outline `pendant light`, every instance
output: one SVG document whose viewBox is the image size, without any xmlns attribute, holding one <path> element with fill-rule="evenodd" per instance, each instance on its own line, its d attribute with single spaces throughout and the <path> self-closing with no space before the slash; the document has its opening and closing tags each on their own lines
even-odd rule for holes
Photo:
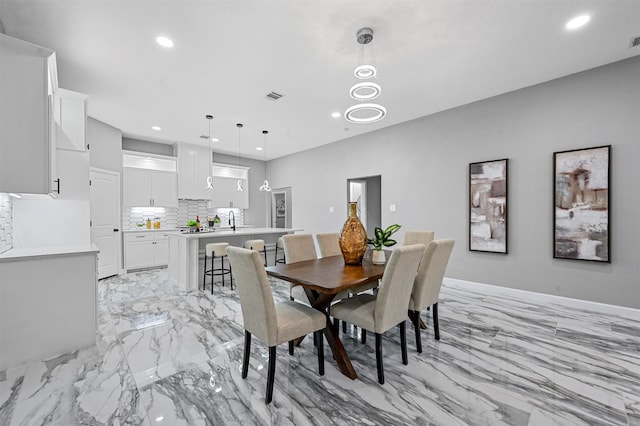
<svg viewBox="0 0 640 426">
<path fill-rule="evenodd" d="M 244 125 L 240 123 L 236 124 L 236 125 L 238 129 L 238 173 L 240 173 L 241 162 L 240 158 L 241 148 L 241 129 Z M 238 178 L 237 183 L 237 189 L 236 187 L 237 192 L 241 192 L 244 191 L 243 184 L 243 180 L 240 178 Z"/>
<path fill-rule="evenodd" d="M 369 81 L 362 81 L 352 86 L 350 90 L 350 97 L 360 102 L 345 109 L 344 118 L 351 123 L 361 124 L 374 123 L 384 118 L 387 112 L 385 107 L 379 104 L 370 102 L 380 96 L 382 91 L 381 87 L 376 83 Z M 377 71 L 375 65 L 364 63 L 355 68 L 354 73 L 355 77 L 361 80 L 368 80 L 377 77 Z M 369 44 L 373 39 L 373 30 L 369 28 L 362 28 L 357 32 L 356 37 L 357 43 L 362 45 L 362 58 L 361 62 L 366 62 L 364 58 L 365 46 Z M 371 59 L 374 63 L 373 54 L 373 50 L 371 47 Z"/>
<path fill-rule="evenodd" d="M 264 136 L 264 156 L 265 178 L 263 183 L 258 190 L 263 191 L 270 192 L 271 188 L 268 182 L 267 177 L 266 167 L 267 165 L 267 134 L 270 133 L 266 130 L 263 130 L 262 132 Z"/>
<path fill-rule="evenodd" d="M 212 169 L 213 157 L 213 153 L 211 145 L 211 121 L 214 117 L 211 115 L 206 115 L 206 118 L 209 122 L 208 143 L 209 151 L 209 155 L 210 163 L 208 167 L 209 175 L 206 179 L 207 186 L 206 189 L 209 190 L 214 190 L 214 185 L 212 173 Z"/>
</svg>

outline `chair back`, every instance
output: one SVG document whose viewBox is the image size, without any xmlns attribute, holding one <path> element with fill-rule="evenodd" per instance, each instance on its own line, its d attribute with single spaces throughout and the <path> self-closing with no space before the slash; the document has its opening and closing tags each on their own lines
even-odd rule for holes
<svg viewBox="0 0 640 426">
<path fill-rule="evenodd" d="M 407 308 L 413 285 L 425 247 L 422 243 L 408 246 L 399 247 L 393 251 L 385 269 L 377 294 L 374 314 L 375 328 L 375 333 L 382 333 L 405 320 L 407 316 Z"/>
<path fill-rule="evenodd" d="M 226 250 L 231 265 L 232 273 L 238 289 L 245 329 L 269 346 L 275 346 L 277 335 L 277 319 L 275 305 L 270 283 L 263 264 L 264 260 L 257 251 L 231 246 Z"/>
<path fill-rule="evenodd" d="M 440 239 L 435 240 L 428 244 L 423 256 L 415 281 L 409 305 L 409 309 L 417 311 L 421 310 L 438 302 L 439 294 L 447 265 L 455 243 L 453 239 Z"/>
<path fill-rule="evenodd" d="M 309 260 L 318 259 L 312 234 L 288 234 L 282 236 L 283 240 L 286 262 L 288 264 Z"/>
<path fill-rule="evenodd" d="M 342 254 L 339 241 L 340 235 L 337 233 L 323 233 L 315 235 L 317 240 L 321 258 L 340 255 Z"/>
<path fill-rule="evenodd" d="M 409 230 L 405 232 L 404 241 L 403 245 L 423 244 L 426 246 L 432 241 L 434 240 L 434 231 L 429 231 Z"/>
</svg>

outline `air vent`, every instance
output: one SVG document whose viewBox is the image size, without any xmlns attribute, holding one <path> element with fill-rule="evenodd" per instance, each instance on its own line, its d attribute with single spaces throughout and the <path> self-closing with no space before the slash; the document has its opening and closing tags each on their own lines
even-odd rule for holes
<svg viewBox="0 0 640 426">
<path fill-rule="evenodd" d="M 640 35 L 632 37 L 630 43 L 629 48 L 640 46 Z"/>
<path fill-rule="evenodd" d="M 284 95 L 271 91 L 273 92 L 268 93 L 265 97 L 270 100 L 275 101 L 276 101 L 283 97 Z"/>
</svg>

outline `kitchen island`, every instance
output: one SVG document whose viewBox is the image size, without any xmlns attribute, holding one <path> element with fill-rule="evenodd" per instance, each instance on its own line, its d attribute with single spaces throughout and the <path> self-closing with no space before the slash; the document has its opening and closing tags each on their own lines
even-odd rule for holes
<svg viewBox="0 0 640 426">
<path fill-rule="evenodd" d="M 88 245 L 27 248 L 13 248 L 0 255 L 0 371 L 31 361 L 36 361 L 95 345 L 97 325 L 97 261 L 98 249 L 94 244 Z"/>
<path fill-rule="evenodd" d="M 190 232 L 169 234 L 169 254 L 168 273 L 170 278 L 182 286 L 188 291 L 198 290 L 203 274 L 199 263 L 200 253 L 207 243 L 220 242 L 227 242 L 231 246 L 243 247 L 246 240 L 255 239 L 263 239 L 266 246 L 274 246 L 278 238 L 283 235 L 300 231 L 300 229 L 278 228 L 237 228 L 236 230 L 228 229 L 218 229 L 214 231 L 196 232 Z"/>
</svg>

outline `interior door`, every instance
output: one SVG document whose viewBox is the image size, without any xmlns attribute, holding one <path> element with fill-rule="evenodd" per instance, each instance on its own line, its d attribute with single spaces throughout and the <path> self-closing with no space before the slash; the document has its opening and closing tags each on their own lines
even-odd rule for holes
<svg viewBox="0 0 640 426">
<path fill-rule="evenodd" d="M 120 228 L 120 189 L 119 174 L 112 172 L 92 168 L 90 172 L 91 236 L 91 240 L 100 250 L 98 257 L 98 279 L 118 274 L 119 270 L 120 246 L 121 233 Z"/>
<path fill-rule="evenodd" d="M 272 191 L 272 221 L 273 227 L 278 228 L 285 228 L 287 223 L 286 216 L 287 209 L 286 208 L 287 200 L 286 196 L 286 192 Z"/>
<path fill-rule="evenodd" d="M 366 180 L 358 180 L 351 179 L 349 182 L 349 202 L 357 202 L 358 212 L 358 216 L 365 229 L 368 229 L 367 224 L 367 184 Z"/>
</svg>

